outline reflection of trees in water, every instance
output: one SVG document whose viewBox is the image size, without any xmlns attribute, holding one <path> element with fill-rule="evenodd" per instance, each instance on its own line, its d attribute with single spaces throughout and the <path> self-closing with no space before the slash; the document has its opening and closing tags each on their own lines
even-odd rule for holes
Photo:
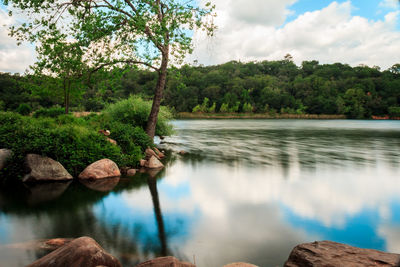
<svg viewBox="0 0 400 267">
<path fill-rule="evenodd" d="M 12 190 L 8 188 L 0 188 L 0 214 L 13 215 L 18 215 L 18 220 L 22 220 L 31 226 L 33 234 L 39 239 L 47 238 L 91 236 L 104 248 L 119 259 L 123 265 L 134 265 L 140 261 L 155 256 L 162 256 L 167 255 L 167 242 L 164 224 L 157 187 L 157 178 L 163 175 L 164 172 L 140 173 L 133 179 L 121 179 L 120 183 L 114 188 L 113 192 L 120 192 L 141 187 L 147 183 L 152 198 L 158 233 L 158 239 L 150 232 L 142 231 L 147 227 L 136 222 L 118 221 L 110 221 L 106 214 L 95 214 L 94 205 L 101 204 L 101 200 L 110 193 L 91 190 L 76 182 L 68 183 L 36 185 L 30 188 L 19 184 Z M 38 197 L 40 201 L 36 201 L 33 192 L 39 196 L 47 192 L 49 188 L 58 188 L 61 193 L 52 195 L 53 199 L 49 198 L 44 200 Z M 35 251 L 32 256 L 32 261 L 43 256 L 44 251 Z M 103 180 L 102 188 L 106 186 Z M 109 183 L 116 183 L 113 179 Z"/>
<path fill-rule="evenodd" d="M 250 129 L 228 131 L 215 129 L 197 131 L 192 129 L 189 134 L 182 135 L 182 143 L 170 144 L 165 140 L 165 147 L 174 150 L 183 146 L 190 152 L 180 157 L 183 162 L 196 166 L 200 162 L 217 162 L 232 166 L 243 164 L 249 166 L 280 166 L 285 174 L 288 174 L 292 164 L 298 164 L 301 169 L 315 170 L 317 166 L 326 166 L 343 167 L 349 165 L 358 167 L 375 166 L 379 161 L 387 163 L 394 167 L 400 163 L 400 140 L 397 131 L 386 131 L 359 129 L 270 129 L 266 130 Z"/>
</svg>

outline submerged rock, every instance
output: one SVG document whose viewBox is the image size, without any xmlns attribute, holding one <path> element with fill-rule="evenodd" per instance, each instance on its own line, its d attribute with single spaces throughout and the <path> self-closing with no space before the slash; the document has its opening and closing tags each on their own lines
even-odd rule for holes
<svg viewBox="0 0 400 267">
<path fill-rule="evenodd" d="M 382 266 L 388 267 L 391 266 L 399 266 L 400 260 L 400 255 L 398 254 L 388 253 L 370 249 L 363 249 L 343 244 L 330 241 L 319 241 L 317 242 L 301 244 L 294 248 L 284 266 L 285 267 L 296 267 L 311 266 L 315 267 L 330 266 L 375 266 L 373 267 Z"/>
<path fill-rule="evenodd" d="M 177 258 L 170 256 L 166 256 L 168 257 L 161 257 L 146 261 L 135 266 L 138 267 L 195 267 L 195 265 L 191 263 L 187 262 L 182 262 L 177 259 Z"/>
<path fill-rule="evenodd" d="M 151 156 L 149 160 L 146 162 L 145 166 L 146 168 L 155 169 L 162 168 L 165 166 L 156 158 L 158 157 L 152 156 Z"/>
<path fill-rule="evenodd" d="M 106 192 L 110 191 L 119 183 L 120 179 L 120 177 L 110 177 L 112 178 L 98 179 L 94 180 L 88 179 L 83 179 L 79 180 L 80 182 L 88 188 L 97 191 L 102 192 Z"/>
<path fill-rule="evenodd" d="M 5 167 L 8 160 L 12 157 L 13 153 L 11 150 L 7 149 L 0 149 L 0 170 L 4 168 Z"/>
<path fill-rule="evenodd" d="M 116 163 L 109 159 L 102 159 L 91 164 L 87 167 L 86 167 L 84 171 L 79 174 L 79 179 L 101 179 L 113 177 L 119 177 L 121 174 L 119 169 Z"/>
<path fill-rule="evenodd" d="M 96 267 L 96 266 L 119 267 L 121 266 L 120 262 L 114 257 L 110 254 L 105 251 L 96 241 L 89 237 L 80 237 L 62 246 L 56 250 L 32 263 L 27 267 L 50 267 L 73 266 Z"/>
<path fill-rule="evenodd" d="M 28 154 L 25 159 L 25 163 L 26 167 L 30 172 L 23 177 L 23 182 L 38 181 L 61 181 L 74 179 L 63 166 L 58 162 L 50 158 L 35 154 Z"/>
<path fill-rule="evenodd" d="M 135 175 L 136 173 L 136 169 L 129 169 L 126 174 L 127 176 L 131 177 Z"/>
</svg>

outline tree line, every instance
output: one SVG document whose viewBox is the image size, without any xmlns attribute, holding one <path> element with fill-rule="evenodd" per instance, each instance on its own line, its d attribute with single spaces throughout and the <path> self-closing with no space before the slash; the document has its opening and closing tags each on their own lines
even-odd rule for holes
<svg viewBox="0 0 400 267">
<path fill-rule="evenodd" d="M 355 67 L 340 63 L 328 64 L 321 64 L 317 61 L 305 61 L 298 67 L 289 54 L 283 60 L 252 62 L 245 63 L 234 61 L 214 66 L 184 65 L 179 68 L 169 68 L 164 95 L 162 102 L 177 112 L 228 113 L 259 113 L 320 114 L 336 114 L 345 115 L 349 118 L 370 118 L 374 115 L 400 117 L 400 64 L 396 64 L 387 70 L 382 71 L 377 67 L 370 67 L 363 65 Z M 90 81 L 77 81 L 70 99 L 72 110 L 99 111 L 109 103 L 113 103 L 130 95 L 140 95 L 145 98 L 152 98 L 157 84 L 157 72 L 130 67 L 128 68 L 115 68 L 111 71 L 104 70 L 94 74 Z M 23 105 L 33 109 L 63 104 L 62 81 L 48 76 L 22 75 L 14 75 L 3 73 L 0 77 L 0 110 L 16 110 Z"/>
</svg>

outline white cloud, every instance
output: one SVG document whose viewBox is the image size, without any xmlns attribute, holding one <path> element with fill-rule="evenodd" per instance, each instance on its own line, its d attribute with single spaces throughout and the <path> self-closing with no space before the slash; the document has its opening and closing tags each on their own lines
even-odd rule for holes
<svg viewBox="0 0 400 267">
<path fill-rule="evenodd" d="M 399 11 L 387 13 L 384 20 L 374 21 L 351 14 L 352 8 L 350 1 L 342 3 L 333 2 L 323 9 L 302 14 L 292 21 L 279 28 L 289 11 L 287 7 L 295 1 L 282 1 L 280 10 L 278 7 L 278 18 L 263 21 L 259 19 L 260 13 L 267 12 L 269 1 L 257 11 L 250 9 L 244 9 L 244 11 L 233 11 L 228 2 L 219 0 L 217 12 L 220 18 L 215 21 L 219 28 L 214 38 L 208 38 L 200 33 L 194 35 L 195 51 L 188 59 L 190 62 L 196 59 L 203 64 L 218 64 L 233 60 L 249 61 L 254 60 L 280 60 L 288 53 L 292 54 L 296 63 L 300 64 L 303 60 L 318 60 L 322 63 L 328 63 L 341 62 L 353 65 L 366 64 L 371 66 L 377 65 L 383 68 L 387 68 L 400 61 L 398 50 L 400 46 L 400 33 L 396 28 Z M 256 19 L 251 21 L 249 12 L 254 12 Z"/>
<path fill-rule="evenodd" d="M 397 0 L 383 0 L 383 1 L 379 3 L 379 7 L 388 8 L 390 8 L 395 9 L 400 7 L 400 2 Z"/>
<path fill-rule="evenodd" d="M 8 27 L 14 23 L 14 19 L 9 17 L 4 10 L 0 9 L 0 23 L 1 21 L 0 30 L 0 72 L 16 72 L 23 73 L 27 69 L 29 65 L 33 64 L 35 57 L 35 52 L 33 47 L 27 44 L 23 44 L 18 47 L 16 40 L 8 35 L 9 31 Z"/>
</svg>

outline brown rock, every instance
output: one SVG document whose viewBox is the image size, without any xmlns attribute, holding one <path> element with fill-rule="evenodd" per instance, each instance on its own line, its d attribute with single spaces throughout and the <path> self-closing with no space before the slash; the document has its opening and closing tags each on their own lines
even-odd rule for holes
<svg viewBox="0 0 400 267">
<path fill-rule="evenodd" d="M 157 154 L 160 159 L 164 158 L 165 157 L 164 153 L 163 153 L 160 151 L 155 147 L 154 146 L 154 150 L 156 154 Z"/>
<path fill-rule="evenodd" d="M 119 183 L 120 179 L 120 177 L 110 177 L 112 178 L 99 179 L 95 180 L 83 179 L 79 180 L 80 182 L 88 188 L 97 191 L 102 192 L 106 192 L 110 191 Z"/>
<path fill-rule="evenodd" d="M 135 175 L 136 174 L 136 170 L 134 169 L 129 169 L 126 174 L 127 176 L 131 177 Z"/>
<path fill-rule="evenodd" d="M 147 161 L 145 159 L 141 159 L 139 163 L 141 167 L 144 167 L 146 165 Z"/>
<path fill-rule="evenodd" d="M 387 267 L 392 266 L 399 266 L 400 262 L 400 254 L 387 253 L 370 249 L 363 249 L 343 244 L 330 241 L 319 241 L 317 242 L 301 244 L 294 248 L 284 266 L 285 267 L 299 267 L 310 266 L 314 267 L 331 266 L 350 266 L 354 267 L 383 266 Z"/>
<path fill-rule="evenodd" d="M 99 130 L 98 132 L 104 135 L 105 136 L 109 136 L 110 135 L 110 131 L 108 130 Z"/>
<path fill-rule="evenodd" d="M 89 237 L 80 237 L 59 248 L 58 249 L 28 265 L 28 267 L 51 267 L 74 266 L 95 267 L 101 265 L 112 267 L 120 267 L 121 265 L 119 261 L 114 257 L 110 254 L 105 251 L 96 241 Z"/>
<path fill-rule="evenodd" d="M 145 167 L 148 168 L 152 169 L 163 168 L 164 166 L 155 156 L 151 156 L 153 157 L 149 157 L 151 158 L 146 162 Z"/>
<path fill-rule="evenodd" d="M 12 157 L 13 153 L 11 150 L 7 149 L 0 149 L 0 170 L 4 168 L 8 160 Z"/>
<path fill-rule="evenodd" d="M 161 257 L 146 261 L 135 266 L 138 267 L 197 267 L 193 264 L 188 262 L 182 262 L 177 259 L 177 258 L 170 256 L 166 256 L 168 257 Z"/>
<path fill-rule="evenodd" d="M 186 154 L 186 151 L 182 150 L 178 152 L 181 156 L 182 155 Z"/>
<path fill-rule="evenodd" d="M 87 167 L 86 167 L 84 171 L 80 173 L 79 178 L 80 179 L 100 179 L 113 177 L 117 177 L 121 175 L 120 171 L 117 165 L 112 161 L 108 159 L 102 159 L 91 164 Z"/>
<path fill-rule="evenodd" d="M 117 141 L 114 140 L 110 138 L 106 138 L 107 141 L 114 145 L 117 145 Z"/>
<path fill-rule="evenodd" d="M 252 264 L 241 262 L 235 262 L 237 263 L 233 263 L 226 265 L 222 266 L 224 267 L 259 267 L 257 266 Z"/>
<path fill-rule="evenodd" d="M 160 158 L 155 151 L 150 148 L 148 148 L 145 150 L 146 160 L 148 160 L 153 156 L 157 158 L 159 161 L 160 159 Z"/>
<path fill-rule="evenodd" d="M 30 172 L 23 177 L 23 182 L 38 181 L 61 181 L 74 179 L 63 166 L 58 162 L 50 158 L 35 154 L 28 154 L 25 159 L 25 163 L 26 167 Z"/>
</svg>

